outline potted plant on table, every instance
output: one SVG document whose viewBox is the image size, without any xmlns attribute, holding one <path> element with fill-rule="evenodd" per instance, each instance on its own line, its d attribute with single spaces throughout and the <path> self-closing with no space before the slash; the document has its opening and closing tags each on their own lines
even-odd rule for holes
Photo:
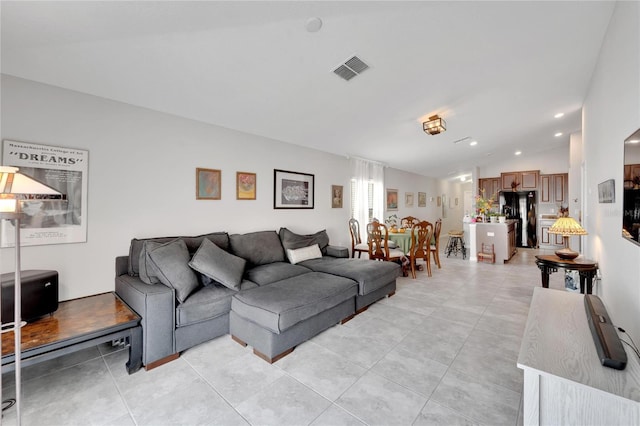
<svg viewBox="0 0 640 426">
<path fill-rule="evenodd" d="M 493 206 L 494 201 L 493 197 L 487 198 L 484 197 L 484 190 L 482 190 L 482 195 L 476 196 L 476 211 L 478 216 L 482 218 L 481 220 L 486 222 L 486 217 L 490 212 Z"/>
</svg>

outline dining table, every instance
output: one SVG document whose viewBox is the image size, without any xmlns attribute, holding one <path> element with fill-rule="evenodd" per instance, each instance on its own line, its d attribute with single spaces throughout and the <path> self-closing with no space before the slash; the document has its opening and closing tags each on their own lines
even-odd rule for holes
<svg viewBox="0 0 640 426">
<path fill-rule="evenodd" d="M 411 231 L 412 230 L 408 229 L 403 232 L 393 232 L 389 231 L 388 239 L 396 243 L 398 247 L 398 249 L 402 250 L 405 254 L 409 254 L 411 247 Z"/>
</svg>

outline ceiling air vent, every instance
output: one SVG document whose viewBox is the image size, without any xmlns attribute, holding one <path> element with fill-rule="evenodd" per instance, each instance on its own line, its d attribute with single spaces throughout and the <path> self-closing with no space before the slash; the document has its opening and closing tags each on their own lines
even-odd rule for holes
<svg viewBox="0 0 640 426">
<path fill-rule="evenodd" d="M 348 81 L 354 77 L 360 74 L 364 71 L 370 67 L 356 56 L 349 59 L 332 71 L 340 77 Z"/>
</svg>

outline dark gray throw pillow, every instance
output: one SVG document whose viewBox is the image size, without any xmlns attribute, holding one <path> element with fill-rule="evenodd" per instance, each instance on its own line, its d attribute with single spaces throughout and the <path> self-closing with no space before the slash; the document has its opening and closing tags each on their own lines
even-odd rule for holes
<svg viewBox="0 0 640 426">
<path fill-rule="evenodd" d="M 162 244 L 158 242 L 150 241 L 145 241 L 142 246 L 142 249 L 140 250 L 139 269 L 139 278 L 144 282 L 148 284 L 156 284 L 161 282 L 159 278 L 158 279 L 159 272 L 151 260 L 149 252 L 161 246 Z"/>
<path fill-rule="evenodd" d="M 189 263 L 189 266 L 198 272 L 211 278 L 229 288 L 235 290 L 240 289 L 246 261 L 243 259 L 227 252 L 216 245 L 207 239 L 204 239 L 199 248 Z"/>
<path fill-rule="evenodd" d="M 198 279 L 195 273 L 188 265 L 190 258 L 186 244 L 182 239 L 177 239 L 162 245 L 149 252 L 149 256 L 159 273 L 158 277 L 163 284 L 175 289 L 176 293 L 176 297 L 182 304 L 199 285 Z"/>
<path fill-rule="evenodd" d="M 283 246 L 286 249 L 292 250 L 312 246 L 316 244 L 318 245 L 323 255 L 326 255 L 326 248 L 329 244 L 329 238 L 326 230 L 319 231 L 313 234 L 305 235 L 296 234 L 286 228 L 280 228 L 279 232 L 279 236 Z"/>
</svg>

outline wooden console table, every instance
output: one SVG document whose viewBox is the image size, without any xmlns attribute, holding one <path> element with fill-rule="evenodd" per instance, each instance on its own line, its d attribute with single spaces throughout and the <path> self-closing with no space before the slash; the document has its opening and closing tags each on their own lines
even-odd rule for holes
<svg viewBox="0 0 640 426">
<path fill-rule="evenodd" d="M 523 407 L 524 425 L 640 425 L 640 363 L 636 354 L 624 344 L 628 362 L 625 370 L 616 370 L 601 365 L 588 323 L 584 302 L 584 295 L 558 290 L 536 287 L 534 292 L 516 366 L 524 370 Z"/>
<path fill-rule="evenodd" d="M 142 366 L 142 329 L 140 325 L 141 318 L 113 293 L 106 293 L 92 296 L 61 302 L 57 311 L 51 314 L 27 324 L 21 328 L 22 347 L 21 358 L 23 367 L 64 355 L 102 343 L 124 338 L 129 342 L 129 360 L 125 366 L 130 375 Z M 2 372 L 13 370 L 15 361 L 14 346 L 14 332 L 10 331 L 2 334 Z"/>
<path fill-rule="evenodd" d="M 536 255 L 536 263 L 541 271 L 542 277 L 542 287 L 549 288 L 549 275 L 553 272 L 557 272 L 558 267 L 567 270 L 574 270 L 578 271 L 580 278 L 580 293 L 592 294 L 593 277 L 595 277 L 598 267 L 597 262 L 588 259 L 578 258 L 572 260 L 568 259 L 563 259 L 555 255 Z"/>
</svg>

